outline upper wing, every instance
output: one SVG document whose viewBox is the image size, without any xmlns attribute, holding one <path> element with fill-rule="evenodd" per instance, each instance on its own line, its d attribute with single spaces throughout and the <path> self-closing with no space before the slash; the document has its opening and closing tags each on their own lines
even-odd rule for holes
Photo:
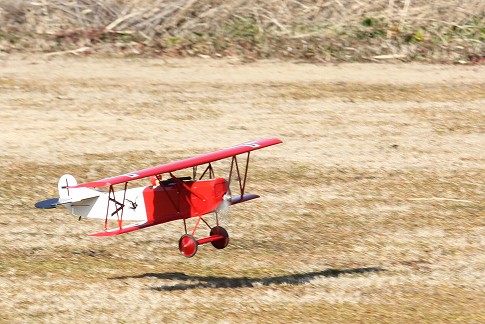
<svg viewBox="0 0 485 324">
<path fill-rule="evenodd" d="M 262 148 L 281 143 L 283 142 L 276 138 L 271 139 L 262 139 L 241 144 L 228 148 L 210 153 L 197 156 L 179 161 L 153 167 L 133 172 L 92 182 L 84 183 L 72 187 L 70 188 L 87 187 L 100 187 L 110 185 L 114 185 L 151 176 L 171 172 L 204 164 L 230 157 Z"/>
</svg>

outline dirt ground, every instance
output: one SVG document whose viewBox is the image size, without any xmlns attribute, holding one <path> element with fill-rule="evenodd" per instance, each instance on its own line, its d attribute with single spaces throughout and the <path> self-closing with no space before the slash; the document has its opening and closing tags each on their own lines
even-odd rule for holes
<svg viewBox="0 0 485 324">
<path fill-rule="evenodd" d="M 410 322 L 485 322 L 485 66 L 445 66 L 410 64 L 357 64 L 319 65 L 272 61 L 243 64 L 236 60 L 187 59 L 120 59 L 17 55 L 0 57 L 0 197 L 3 206 L 0 210 L 0 323 L 171 322 Z M 80 181 L 90 181 L 179 159 L 264 137 L 279 137 L 284 143 L 252 154 L 248 191 L 262 195 L 258 200 L 235 206 L 224 220 L 232 241 L 225 250 L 215 250 L 209 245 L 200 246 L 198 254 L 190 260 L 181 256 L 176 246 L 184 225 L 175 222 L 111 238 L 95 238 L 85 235 L 102 229 L 102 222 L 71 217 L 65 209 L 41 210 L 33 208 L 34 202 L 57 196 L 57 180 L 63 173 L 71 173 Z M 220 177 L 228 165 L 220 163 Z"/>
</svg>

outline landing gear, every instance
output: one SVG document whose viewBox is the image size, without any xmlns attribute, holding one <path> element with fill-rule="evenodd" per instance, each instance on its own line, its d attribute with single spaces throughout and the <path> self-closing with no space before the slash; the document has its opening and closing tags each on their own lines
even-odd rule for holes
<svg viewBox="0 0 485 324">
<path fill-rule="evenodd" d="M 196 254 L 199 245 L 205 244 L 210 242 L 216 249 L 224 249 L 228 245 L 229 241 L 229 236 L 227 231 L 223 227 L 219 226 L 211 227 L 210 236 L 196 240 L 191 234 L 185 234 L 180 238 L 179 243 L 179 250 L 184 256 L 189 258 L 194 256 Z"/>
<path fill-rule="evenodd" d="M 179 249 L 180 251 L 184 256 L 189 258 L 194 256 L 196 254 L 198 247 L 198 243 L 193 236 L 188 234 L 183 234 L 179 241 Z"/>
<path fill-rule="evenodd" d="M 210 232 L 210 236 L 216 235 L 221 236 L 223 237 L 221 238 L 210 242 L 217 249 L 223 249 L 228 245 L 229 241 L 229 237 L 228 233 L 223 227 L 219 226 L 216 226 L 212 228 Z"/>
</svg>

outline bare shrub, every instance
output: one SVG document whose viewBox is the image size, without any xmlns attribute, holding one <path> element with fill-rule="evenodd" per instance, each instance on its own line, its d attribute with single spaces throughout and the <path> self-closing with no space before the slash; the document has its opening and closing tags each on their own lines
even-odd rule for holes
<svg viewBox="0 0 485 324">
<path fill-rule="evenodd" d="M 141 44 L 145 49 L 191 55 L 241 55 L 259 57 L 298 57 L 324 60 L 331 59 L 347 60 L 364 59 L 378 55 L 412 58 L 456 55 L 460 57 L 483 52 L 483 28 L 485 13 L 485 2 L 478 0 L 463 1 L 459 0 L 380 0 L 372 1 L 342 0 L 337 1 L 291 0 L 198 0 L 139 0 L 135 1 L 107 0 L 91 1 L 85 0 L 29 2 L 17 0 L 1 1 L 4 34 L 13 25 L 22 25 L 24 32 L 34 32 L 40 35 L 53 35 L 90 30 L 100 30 L 108 36 L 100 38 L 103 42 L 115 39 Z M 56 39 L 56 46 L 64 46 Z"/>
<path fill-rule="evenodd" d="M 28 5 L 27 1 L 23 0 L 0 0 L 1 17 L 4 24 L 9 25 L 15 25 L 24 24 L 26 21 L 26 13 Z"/>
</svg>

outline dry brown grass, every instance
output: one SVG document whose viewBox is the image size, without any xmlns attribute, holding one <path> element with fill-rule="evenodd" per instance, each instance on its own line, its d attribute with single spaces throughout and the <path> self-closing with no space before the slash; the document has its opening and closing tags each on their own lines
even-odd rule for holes
<svg viewBox="0 0 485 324">
<path fill-rule="evenodd" d="M 368 1 L 345 0 L 337 1 L 296 1 L 292 0 L 250 1 L 179 0 L 175 1 L 159 0 L 119 1 L 114 0 L 92 1 L 49 1 L 33 2 L 21 0 L 1 0 L 0 5 L 0 21 L 3 27 L 0 31 L 0 49 L 9 52 L 21 50 L 81 54 L 99 53 L 110 55 L 138 55 L 142 54 L 181 56 L 209 55 L 214 57 L 229 56 L 240 56 L 250 60 L 270 57 L 303 59 L 317 61 L 363 61 L 389 59 L 474 63 L 483 61 L 484 23 L 485 4 L 481 0 L 399 1 L 390 0 Z"/>
<path fill-rule="evenodd" d="M 218 322 L 483 322 L 485 248 L 483 219 L 485 184 L 483 136 L 485 122 L 482 67 L 361 65 L 319 66 L 277 62 L 236 65 L 232 62 L 201 60 L 132 60 L 14 57 L 5 61 L 0 80 L 1 157 L 0 162 L 0 223 L 3 229 L 0 239 L 0 322 L 178 322 L 183 321 Z M 222 252 L 203 245 L 194 259 L 185 259 L 177 252 L 177 242 L 183 227 L 177 222 L 103 240 L 85 235 L 103 228 L 101 222 L 72 218 L 62 209 L 45 211 L 32 208 L 36 201 L 56 195 L 57 178 L 64 173 L 73 173 L 79 181 L 87 181 L 175 160 L 255 138 L 278 135 L 285 143 L 254 153 L 248 188 L 263 198 L 234 207 L 224 222 L 231 235 L 231 244 Z"/>
</svg>

